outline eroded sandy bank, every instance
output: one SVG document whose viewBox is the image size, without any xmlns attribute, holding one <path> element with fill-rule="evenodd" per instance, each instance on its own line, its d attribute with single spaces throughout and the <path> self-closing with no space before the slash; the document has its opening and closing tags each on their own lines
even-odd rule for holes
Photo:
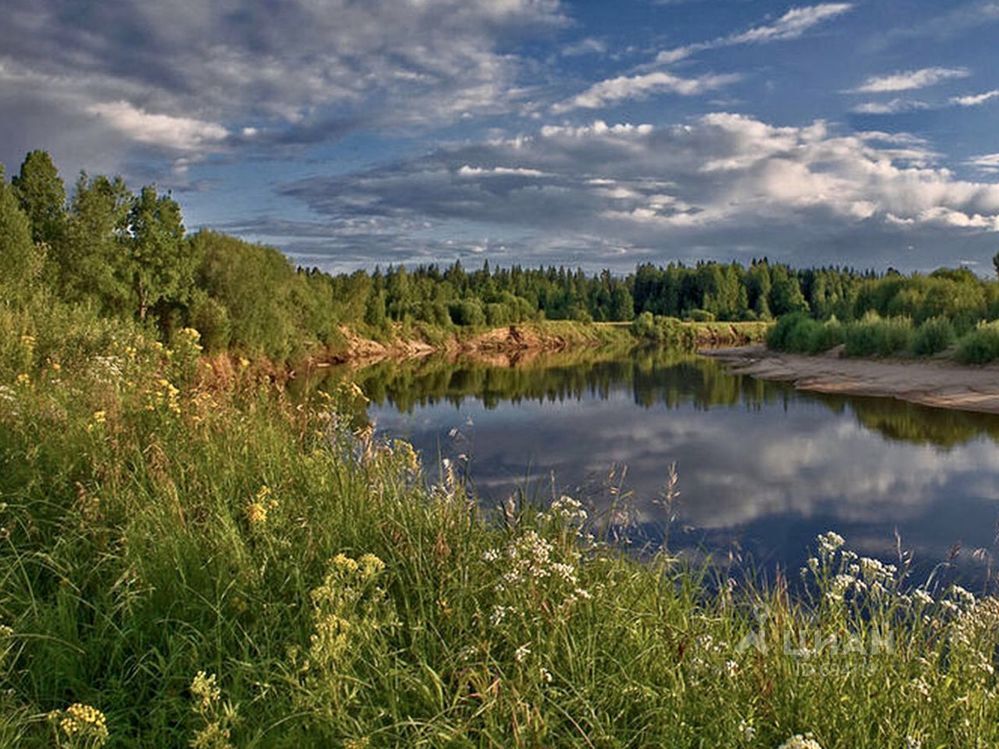
<svg viewBox="0 0 999 749">
<path fill-rule="evenodd" d="M 792 382 L 796 388 L 819 392 L 866 396 L 892 397 L 928 406 L 999 414 L 999 365 L 977 367 L 961 365 L 945 360 L 853 359 L 842 358 L 835 352 L 818 356 L 795 355 L 772 351 L 761 345 L 734 348 L 707 350 L 700 352 L 726 362 L 733 373 L 751 375 L 762 379 Z"/>
</svg>

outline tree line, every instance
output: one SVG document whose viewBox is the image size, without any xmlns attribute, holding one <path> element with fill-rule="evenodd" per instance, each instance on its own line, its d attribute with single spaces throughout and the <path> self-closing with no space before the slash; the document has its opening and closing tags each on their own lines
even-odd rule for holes
<svg viewBox="0 0 999 749">
<path fill-rule="evenodd" d="M 314 350 L 342 346 L 342 326 L 350 326 L 372 335 L 388 335 L 400 324 L 443 330 L 472 326 L 496 326 L 546 319 L 609 322 L 631 321 L 642 315 L 697 320 L 769 320 L 795 312 L 817 319 L 858 320 L 871 311 L 886 317 L 908 317 L 916 323 L 943 316 L 963 331 L 999 316 L 999 284 L 964 269 L 941 269 L 924 276 L 836 267 L 797 269 L 759 257 L 746 265 L 716 262 L 643 264 L 625 276 L 555 266 L 528 268 L 519 265 L 466 269 L 460 261 L 447 265 L 394 266 L 334 275 L 315 268 L 297 268 L 278 250 L 208 230 L 187 233 L 179 203 L 150 184 L 133 193 L 120 177 L 80 175 L 68 191 L 48 152 L 31 151 L 9 182 L 0 174 L 0 272 L 11 295 L 43 287 L 63 301 L 91 306 L 104 315 L 131 317 L 155 327 L 167 341 L 182 327 L 196 327 L 209 350 L 231 348 L 285 359 Z"/>
</svg>

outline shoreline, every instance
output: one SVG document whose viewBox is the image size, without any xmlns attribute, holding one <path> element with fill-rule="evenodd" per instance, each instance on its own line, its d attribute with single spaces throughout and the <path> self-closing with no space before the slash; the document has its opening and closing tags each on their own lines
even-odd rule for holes
<svg viewBox="0 0 999 749">
<path fill-rule="evenodd" d="M 346 344 L 343 349 L 311 360 L 308 366 L 318 368 L 343 364 L 362 366 L 386 360 L 403 360 L 438 355 L 499 360 L 506 358 L 510 365 L 544 354 L 610 347 L 637 347 L 648 343 L 631 332 L 630 323 L 558 321 L 517 323 L 472 331 L 450 331 L 440 336 L 428 336 L 417 331 L 382 341 L 367 337 L 348 327 L 341 328 Z M 754 324 L 723 322 L 698 323 L 684 322 L 693 331 L 695 350 L 700 347 L 737 346 L 749 344 L 759 339 L 760 333 Z"/>
<path fill-rule="evenodd" d="M 999 415 L 999 365 L 968 366 L 941 359 L 844 359 L 835 353 L 813 356 L 786 353 L 769 350 L 763 344 L 732 348 L 704 350 L 697 352 L 724 362 L 732 374 L 745 374 L 765 380 L 789 382 L 797 389 L 822 393 L 876 397 L 889 397 L 929 407 L 978 412 Z"/>
</svg>

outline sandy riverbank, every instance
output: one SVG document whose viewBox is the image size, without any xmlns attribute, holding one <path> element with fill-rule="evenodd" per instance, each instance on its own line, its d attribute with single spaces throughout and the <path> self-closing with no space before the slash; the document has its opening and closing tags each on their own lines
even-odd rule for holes
<svg viewBox="0 0 999 749">
<path fill-rule="evenodd" d="M 761 345 L 709 350 L 700 352 L 726 362 L 733 373 L 751 375 L 762 379 L 792 382 L 796 388 L 819 392 L 865 396 L 891 397 L 928 406 L 999 414 L 999 365 L 977 367 L 960 365 L 946 360 L 856 359 L 841 358 L 835 350 L 826 355 L 806 356 L 772 351 Z"/>
</svg>

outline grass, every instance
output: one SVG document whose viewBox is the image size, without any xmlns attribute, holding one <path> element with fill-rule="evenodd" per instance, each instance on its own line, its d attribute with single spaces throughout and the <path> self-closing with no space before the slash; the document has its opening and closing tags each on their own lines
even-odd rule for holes
<svg viewBox="0 0 999 749">
<path fill-rule="evenodd" d="M 915 589 L 902 559 L 897 570 L 850 554 L 834 534 L 822 538 L 796 595 L 785 582 L 759 588 L 686 566 L 663 549 L 642 563 L 603 542 L 607 523 L 567 497 L 544 509 L 514 502 L 501 513 L 483 514 L 447 465 L 428 484 L 411 446 L 374 439 L 364 425 L 364 396 L 350 385 L 294 400 L 251 362 L 214 373 L 200 360 L 196 338 L 185 333 L 167 350 L 132 326 L 95 320 L 88 312 L 44 302 L 0 310 L 0 745 L 26 747 L 661 747 L 776 747 L 807 733 L 823 748 L 993 746 L 999 739 L 999 702 L 992 661 L 999 638 L 999 604 L 932 581 Z"/>
</svg>

